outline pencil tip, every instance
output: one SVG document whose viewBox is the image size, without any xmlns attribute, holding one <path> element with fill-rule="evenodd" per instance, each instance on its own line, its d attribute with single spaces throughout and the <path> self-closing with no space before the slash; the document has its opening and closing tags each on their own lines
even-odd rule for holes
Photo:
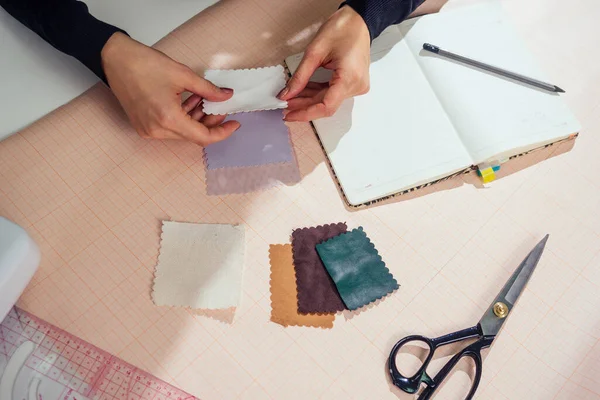
<svg viewBox="0 0 600 400">
<path fill-rule="evenodd" d="M 561 93 L 565 93 L 565 91 L 559 87 L 555 85 L 554 88 L 555 86 L 555 92 Z"/>
</svg>

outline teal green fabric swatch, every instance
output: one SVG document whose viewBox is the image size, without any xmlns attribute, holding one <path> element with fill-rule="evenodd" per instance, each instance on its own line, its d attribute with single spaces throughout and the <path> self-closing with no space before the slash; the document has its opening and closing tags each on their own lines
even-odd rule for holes
<svg viewBox="0 0 600 400">
<path fill-rule="evenodd" d="M 348 309 L 355 310 L 383 297 L 399 288 L 398 284 L 382 260 L 375 247 L 361 227 L 348 232 L 316 245 L 317 251 L 329 274 L 335 283 L 339 293 Z"/>
</svg>

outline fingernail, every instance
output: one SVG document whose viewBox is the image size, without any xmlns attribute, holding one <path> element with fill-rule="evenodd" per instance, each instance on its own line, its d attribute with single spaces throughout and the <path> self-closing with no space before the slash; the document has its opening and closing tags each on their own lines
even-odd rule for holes
<svg viewBox="0 0 600 400">
<path fill-rule="evenodd" d="M 229 94 L 234 92 L 233 89 L 229 88 L 221 88 L 221 91 L 225 93 Z"/>
<path fill-rule="evenodd" d="M 281 90 L 277 96 L 277 98 L 282 99 L 289 91 L 288 87 L 286 86 Z"/>
</svg>

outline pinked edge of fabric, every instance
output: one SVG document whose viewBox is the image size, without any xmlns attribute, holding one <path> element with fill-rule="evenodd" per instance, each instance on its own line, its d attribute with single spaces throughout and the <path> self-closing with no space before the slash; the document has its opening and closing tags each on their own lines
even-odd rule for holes
<svg viewBox="0 0 600 400">
<path fill-rule="evenodd" d="M 242 113 L 255 112 L 266 111 L 270 111 L 287 108 L 287 103 L 286 101 L 284 105 L 283 102 L 280 106 L 265 108 L 255 108 L 243 109 L 243 111 L 232 111 L 225 114 L 216 113 L 208 112 L 205 111 L 205 114 L 210 115 L 229 115 Z"/>
<path fill-rule="evenodd" d="M 292 252 L 293 261 L 294 265 L 294 270 L 296 278 L 296 287 L 299 288 L 298 275 L 298 271 L 296 267 L 296 260 L 294 256 L 295 252 L 294 249 L 297 239 L 296 235 L 302 232 L 317 231 L 324 228 L 331 226 L 337 226 L 341 228 L 345 231 L 347 231 L 347 226 L 346 222 L 339 222 L 337 223 L 322 224 L 314 227 L 306 227 L 302 228 L 294 229 L 291 236 Z M 343 309 L 334 309 L 328 310 L 324 312 L 314 313 L 304 313 L 300 311 L 300 304 L 302 300 L 301 297 L 304 298 L 309 295 L 302 291 L 302 293 L 298 288 L 297 293 L 297 301 L 299 312 L 306 315 L 325 315 L 334 314 L 345 310 Z M 325 241 L 333 239 L 334 238 L 330 238 L 323 241 L 321 243 Z M 334 286 L 337 291 L 337 288 L 334 281 Z M 327 269 L 326 271 L 327 275 L 329 276 Z M 341 299 L 341 295 L 337 294 Z M 332 279 L 331 277 L 328 278 Z"/>
<path fill-rule="evenodd" d="M 219 69 L 221 68 L 207 69 L 204 73 L 204 79 L 210 80 L 212 74 L 223 72 L 233 72 L 231 71 L 240 72 L 245 72 L 265 70 L 276 70 L 281 73 L 281 76 L 283 80 L 284 86 L 286 82 L 285 75 L 285 70 L 282 64 L 278 64 L 274 65 L 261 67 L 243 68 L 231 68 Z"/>
<path fill-rule="evenodd" d="M 290 163 L 268 164 L 250 167 L 226 168 L 222 168 L 206 171 L 206 186 L 207 194 L 213 196 L 221 196 L 235 194 L 241 194 L 259 191 L 264 191 L 282 185 L 293 185 L 301 181 L 301 177 L 298 165 L 295 160 Z"/>
<path fill-rule="evenodd" d="M 161 223 L 161 228 L 159 246 L 159 251 L 156 264 L 154 269 L 151 296 L 153 303 L 157 306 L 170 306 L 163 303 L 156 298 L 156 288 L 157 284 L 156 282 L 159 275 L 158 271 L 161 264 L 161 258 L 165 259 L 161 251 L 161 250 L 165 241 L 165 226 L 167 222 L 173 222 L 168 220 L 162 220 Z"/>
<path fill-rule="evenodd" d="M 344 236 L 358 233 L 365 238 L 372 250 L 372 254 L 374 254 L 378 260 L 381 266 L 394 283 L 394 288 L 384 293 L 365 304 L 358 307 L 350 308 L 344 300 L 344 303 L 350 311 L 358 311 L 365 308 L 374 303 L 383 299 L 399 289 L 400 286 L 394 276 L 389 270 L 375 246 L 367 235 L 362 226 L 359 227 L 330 239 L 323 241 L 316 245 L 317 252 L 321 257 L 319 249 L 329 241 L 340 240 Z M 326 263 L 322 260 L 325 267 Z"/>
<path fill-rule="evenodd" d="M 274 253 L 280 249 L 282 250 L 289 246 L 291 258 L 292 257 L 290 266 L 292 275 L 294 273 L 293 284 L 296 284 L 295 273 L 295 269 L 293 265 L 293 258 L 291 244 L 271 244 L 269 248 L 270 276 L 269 284 L 270 288 L 271 314 L 270 320 L 285 327 L 290 326 L 299 326 L 325 329 L 329 329 L 333 328 L 335 314 L 313 314 L 305 315 L 297 313 L 299 318 L 297 320 L 293 321 L 282 315 L 286 312 L 280 313 L 278 301 L 275 297 L 274 284 L 275 280 L 275 270 L 274 266 L 276 262 Z M 315 320 L 322 320 L 317 323 Z"/>
</svg>

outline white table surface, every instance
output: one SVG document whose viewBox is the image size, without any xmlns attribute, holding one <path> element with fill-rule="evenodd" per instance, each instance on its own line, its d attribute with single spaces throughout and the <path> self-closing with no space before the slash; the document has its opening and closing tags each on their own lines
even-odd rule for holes
<svg viewBox="0 0 600 400">
<path fill-rule="evenodd" d="M 97 77 L 75 59 L 59 52 L 8 14 L 4 9 L 0 8 L 0 141 L 81 94 L 98 81 Z M 216 0 L 86 0 L 91 13 L 97 18 L 126 30 L 132 37 L 148 45 L 152 45 L 171 31 L 204 9 L 217 2 Z"/>
</svg>

